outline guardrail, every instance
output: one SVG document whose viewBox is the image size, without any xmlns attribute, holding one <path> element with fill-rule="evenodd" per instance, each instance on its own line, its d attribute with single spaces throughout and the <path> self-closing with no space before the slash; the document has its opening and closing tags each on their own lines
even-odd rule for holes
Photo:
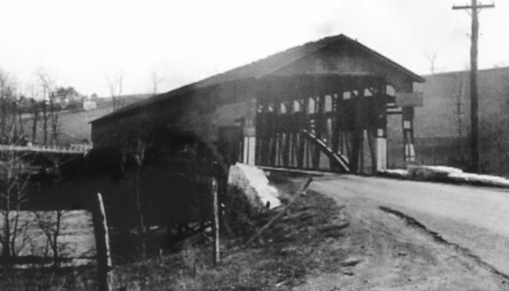
<svg viewBox="0 0 509 291">
<path fill-rule="evenodd" d="M 92 145 L 85 145 L 73 144 L 68 147 L 53 146 L 31 145 L 30 144 L 26 146 L 10 145 L 0 145 L 0 151 L 19 151 L 42 152 L 53 153 L 72 154 L 85 154 L 92 149 Z"/>
</svg>

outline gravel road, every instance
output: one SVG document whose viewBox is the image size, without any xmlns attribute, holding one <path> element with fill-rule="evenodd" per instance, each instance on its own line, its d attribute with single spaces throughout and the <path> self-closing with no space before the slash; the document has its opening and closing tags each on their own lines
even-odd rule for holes
<svg viewBox="0 0 509 291">
<path fill-rule="evenodd" d="M 421 182 L 348 175 L 317 178 L 312 184 L 312 189 L 342 201 L 367 201 L 371 204 L 386 207 L 416 220 L 427 228 L 430 232 L 435 232 L 446 241 L 463 249 L 481 261 L 489 265 L 502 274 L 509 275 L 509 190 L 504 189 L 486 188 L 426 182 Z"/>
</svg>

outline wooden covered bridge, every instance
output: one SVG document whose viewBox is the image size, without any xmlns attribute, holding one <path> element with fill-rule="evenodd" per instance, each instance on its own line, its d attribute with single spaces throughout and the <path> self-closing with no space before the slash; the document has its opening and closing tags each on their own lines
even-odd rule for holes
<svg viewBox="0 0 509 291">
<path fill-rule="evenodd" d="M 424 82 L 424 79 L 356 41 L 344 35 L 338 35 L 295 47 L 252 63 L 125 107 L 92 122 L 92 138 L 94 149 L 109 148 L 119 148 L 142 141 L 155 149 L 161 158 L 191 148 L 193 143 L 200 143 L 212 148 L 222 156 L 227 163 L 241 162 L 272 167 L 329 170 L 356 173 L 366 170 L 372 172 L 387 168 L 387 115 L 401 114 L 403 149 L 401 153 L 407 163 L 415 160 L 413 131 L 414 107 L 422 104 L 422 94 L 413 92 L 413 82 Z"/>
</svg>

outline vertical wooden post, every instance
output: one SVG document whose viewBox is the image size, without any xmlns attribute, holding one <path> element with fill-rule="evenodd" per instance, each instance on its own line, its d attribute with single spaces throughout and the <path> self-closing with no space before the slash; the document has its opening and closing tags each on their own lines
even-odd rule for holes
<svg viewBox="0 0 509 291">
<path fill-rule="evenodd" d="M 363 144 L 365 123 L 364 102 L 364 88 L 361 83 L 357 87 L 358 92 L 356 96 L 353 96 L 354 100 L 354 130 L 353 134 L 352 155 L 351 166 L 352 172 L 357 173 L 362 172 L 362 162 L 361 155 L 363 155 Z"/>
<path fill-rule="evenodd" d="M 277 166 L 277 149 L 278 137 L 277 124 L 278 120 L 277 113 L 277 107 L 274 103 L 270 105 L 272 109 L 270 113 L 271 119 L 268 127 L 270 127 L 270 166 Z"/>
<path fill-rule="evenodd" d="M 284 103 L 285 108 L 285 112 L 283 116 L 284 126 L 284 142 L 283 159 L 283 163 L 284 167 L 288 167 L 290 166 L 291 136 L 291 118 L 293 111 L 293 105 L 292 101 L 288 101 Z"/>
<path fill-rule="evenodd" d="M 340 152 L 339 151 L 339 141 L 340 125 L 339 120 L 340 120 L 338 112 L 339 112 L 338 107 L 339 109 L 340 95 L 339 97 L 337 93 L 332 96 L 332 113 L 331 117 L 332 121 L 332 126 L 331 147 L 334 153 Z"/>
<path fill-rule="evenodd" d="M 479 160 L 480 162 L 479 143 L 479 135 L 478 96 L 477 65 L 478 67 L 478 42 L 479 26 L 478 17 L 477 0 L 472 0 L 472 18 L 471 47 L 471 65 L 470 78 L 471 112 L 471 149 L 472 147 L 471 157 L 472 171 L 475 173 L 480 173 L 480 167 Z"/>
<path fill-rule="evenodd" d="M 323 110 L 322 110 L 324 101 L 323 96 L 319 96 L 314 99 L 315 101 L 314 120 L 315 128 L 314 132 L 315 136 L 319 139 L 322 139 L 323 125 Z M 312 165 L 313 169 L 319 169 L 320 165 L 320 152 L 319 148 L 315 145 L 313 143 L 312 147 L 313 145 L 314 152 L 313 150 Z"/>
<path fill-rule="evenodd" d="M 266 105 L 263 100 L 258 99 L 258 110 L 256 114 L 256 118 L 257 124 L 256 123 L 257 137 L 256 158 L 256 163 L 260 165 L 268 165 L 267 160 L 267 155 L 268 151 L 266 147 L 267 143 L 267 122 Z"/>
<path fill-rule="evenodd" d="M 219 211 L 218 188 L 218 184 L 217 179 L 214 175 L 212 178 L 212 183 L 213 205 L 213 213 L 214 217 L 213 221 L 214 241 L 214 264 L 218 264 L 220 261 L 220 248 L 219 215 Z"/>
<path fill-rule="evenodd" d="M 252 99 L 246 109 L 245 115 L 243 132 L 244 136 L 243 161 L 245 164 L 254 165 L 256 160 L 256 118 L 257 110 L 256 99 Z"/>
<path fill-rule="evenodd" d="M 282 139 L 281 122 L 282 118 L 281 117 L 281 106 L 279 102 L 274 104 L 275 122 L 275 141 L 276 139 L 275 146 L 275 166 L 281 166 L 282 161 L 281 156 Z"/>
<path fill-rule="evenodd" d="M 96 243 L 96 249 L 99 291 L 112 291 L 112 281 L 113 277 L 112 270 L 112 265 L 109 246 L 109 238 L 106 217 L 101 194 L 98 192 L 93 211 L 93 217 L 94 231 Z"/>
<path fill-rule="evenodd" d="M 402 118 L 404 138 L 404 158 L 406 163 L 411 163 L 415 162 L 414 136 L 413 124 L 414 116 L 414 107 L 402 107 Z"/>
<path fill-rule="evenodd" d="M 298 139 L 297 152 L 297 167 L 302 169 L 304 168 L 305 156 L 305 138 L 303 134 L 299 131 L 297 134 Z M 300 111 L 301 117 L 298 121 L 299 130 L 300 129 L 304 128 L 308 129 L 308 111 L 306 99 L 303 99 L 299 101 L 300 103 L 299 108 L 300 106 Z"/>
<path fill-rule="evenodd" d="M 387 99 L 385 98 L 386 94 L 386 87 L 382 79 L 379 82 L 379 95 L 375 97 L 375 111 L 377 112 L 376 127 L 375 125 L 376 135 L 376 172 L 386 170 L 387 168 L 387 116 L 386 109 Z"/>
</svg>

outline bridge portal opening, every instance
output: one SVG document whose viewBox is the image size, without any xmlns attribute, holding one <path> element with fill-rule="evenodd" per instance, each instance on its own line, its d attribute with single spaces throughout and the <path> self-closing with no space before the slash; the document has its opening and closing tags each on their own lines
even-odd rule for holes
<svg viewBox="0 0 509 291">
<path fill-rule="evenodd" d="M 372 76 L 327 76 L 323 77 L 309 76 L 300 76 L 296 77 L 270 77 L 261 82 L 257 100 L 256 129 L 256 164 L 263 166 L 320 170 L 329 170 L 341 172 L 374 172 L 387 167 L 386 147 L 387 129 L 387 106 L 392 100 L 386 91 L 387 83 L 383 78 Z M 271 90 L 277 86 L 278 90 Z"/>
</svg>

